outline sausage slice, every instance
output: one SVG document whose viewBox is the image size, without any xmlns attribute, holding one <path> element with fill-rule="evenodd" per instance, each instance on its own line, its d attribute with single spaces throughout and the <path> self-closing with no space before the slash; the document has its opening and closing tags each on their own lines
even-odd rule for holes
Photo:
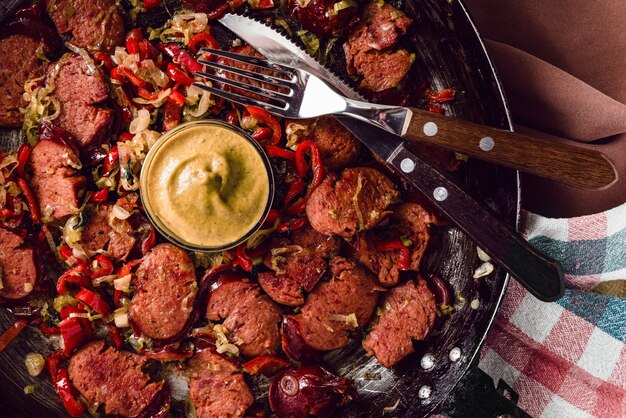
<svg viewBox="0 0 626 418">
<path fill-rule="evenodd" d="M 436 307 L 435 298 L 422 278 L 418 283 L 412 280 L 406 282 L 388 291 L 381 301 L 383 313 L 373 321 L 372 330 L 363 341 L 363 346 L 369 355 L 375 355 L 380 364 L 386 367 L 391 367 L 406 356 L 414 352 L 412 340 L 422 340 L 426 337 L 433 325 L 436 314 Z"/>
<path fill-rule="evenodd" d="M 341 257 L 335 257 L 330 264 L 333 275 L 333 279 L 320 285 L 310 294 L 306 303 L 302 308 L 300 327 L 301 334 L 307 345 L 317 350 L 326 351 L 345 347 L 348 343 L 350 331 L 366 326 L 376 306 L 378 298 L 378 290 L 375 278 L 372 273 L 355 261 Z"/>
<path fill-rule="evenodd" d="M 197 287 L 194 264 L 188 254 L 183 250 L 171 244 L 166 243 L 155 246 L 143 259 L 137 270 L 136 292 L 131 302 L 129 314 L 134 323 L 139 327 L 144 334 L 151 338 L 158 339 L 170 339 L 175 337 L 184 329 L 193 310 L 197 292 Z"/>
<path fill-rule="evenodd" d="M 3 228 L 0 228 L 0 281 L 2 284 L 0 291 L 0 297 L 8 299 L 19 299 L 24 297 L 31 293 L 37 281 L 37 270 L 34 249 L 24 246 L 24 239 L 20 236 Z"/>
<path fill-rule="evenodd" d="M 94 209 L 88 222 L 81 236 L 81 245 L 89 257 L 102 252 L 103 250 L 111 257 L 118 260 L 125 260 L 135 245 L 136 240 L 132 226 L 128 221 L 116 218 L 111 213 L 114 205 L 107 203 L 103 203 Z"/>
<path fill-rule="evenodd" d="M 106 348 L 103 339 L 87 344 L 72 356 L 69 363 L 68 372 L 71 383 L 92 406 L 96 408 L 103 404 L 105 414 L 127 417 L 137 416 L 149 407 L 166 388 L 164 381 L 154 381 L 144 371 L 148 365 L 148 359 L 142 356 L 110 347 Z"/>
</svg>

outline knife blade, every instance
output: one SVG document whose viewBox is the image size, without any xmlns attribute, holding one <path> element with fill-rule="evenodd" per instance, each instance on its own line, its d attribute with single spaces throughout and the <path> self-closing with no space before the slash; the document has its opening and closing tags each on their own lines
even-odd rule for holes
<svg viewBox="0 0 626 418">
<path fill-rule="evenodd" d="M 343 117 L 336 118 L 372 151 L 384 160 L 392 170 L 403 176 L 433 204 L 479 245 L 491 258 L 508 272 L 537 298 L 544 301 L 558 300 L 564 294 L 564 281 L 562 268 L 556 261 L 542 254 L 532 247 L 507 224 L 467 194 L 449 175 L 420 156 L 407 149 L 402 138 L 357 120 Z M 292 41 L 265 23 L 244 15 L 227 15 L 219 21 L 226 27 L 271 61 L 291 66 L 300 66 L 325 81 L 347 97 L 360 99 L 357 93 Z"/>
</svg>

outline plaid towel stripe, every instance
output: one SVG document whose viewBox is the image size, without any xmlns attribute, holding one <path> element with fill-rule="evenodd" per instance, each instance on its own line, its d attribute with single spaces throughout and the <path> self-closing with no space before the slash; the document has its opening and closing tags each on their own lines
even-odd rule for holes
<svg viewBox="0 0 626 418">
<path fill-rule="evenodd" d="M 515 282 L 511 283 L 497 319 L 483 349 L 480 366 L 496 380 L 503 378 L 520 396 L 519 405 L 534 417 L 563 418 L 594 417 L 626 417 L 626 299 L 605 296 L 586 291 L 602 281 L 626 278 L 626 204 L 601 214 L 569 219 L 547 219 L 531 213 L 523 213 L 524 233 L 531 244 L 562 263 L 568 288 L 563 298 L 555 303 L 541 303 Z"/>
</svg>

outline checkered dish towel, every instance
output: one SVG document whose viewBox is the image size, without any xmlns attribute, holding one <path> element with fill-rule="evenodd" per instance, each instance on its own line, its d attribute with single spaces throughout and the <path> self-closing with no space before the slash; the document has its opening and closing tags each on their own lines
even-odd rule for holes
<svg viewBox="0 0 626 418">
<path fill-rule="evenodd" d="M 496 381 L 501 378 L 520 395 L 519 406 L 534 417 L 561 417 L 568 418 L 589 417 L 626 418 L 626 299 L 601 295 L 590 291 L 600 283 L 615 280 L 626 280 L 626 203 L 616 208 L 600 214 L 566 219 L 549 219 L 527 212 L 522 214 L 523 234 L 533 246 L 561 263 L 565 273 L 566 289 L 564 297 L 555 303 L 543 303 L 533 297 L 515 281 L 511 281 L 500 312 L 483 349 L 480 367 Z"/>
</svg>

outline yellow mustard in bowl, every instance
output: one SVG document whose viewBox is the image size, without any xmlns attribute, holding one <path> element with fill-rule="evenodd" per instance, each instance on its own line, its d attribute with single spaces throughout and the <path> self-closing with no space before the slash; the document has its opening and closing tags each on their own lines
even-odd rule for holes
<svg viewBox="0 0 626 418">
<path fill-rule="evenodd" d="M 140 178 L 142 201 L 147 214 L 157 229 L 170 240 L 188 249 L 200 251 L 217 251 L 233 247 L 244 241 L 261 226 L 270 209 L 273 197 L 273 176 L 268 158 L 261 146 L 241 130 L 223 122 L 211 120 L 203 120 L 182 124 L 163 135 L 153 146 L 145 159 Z"/>
</svg>

